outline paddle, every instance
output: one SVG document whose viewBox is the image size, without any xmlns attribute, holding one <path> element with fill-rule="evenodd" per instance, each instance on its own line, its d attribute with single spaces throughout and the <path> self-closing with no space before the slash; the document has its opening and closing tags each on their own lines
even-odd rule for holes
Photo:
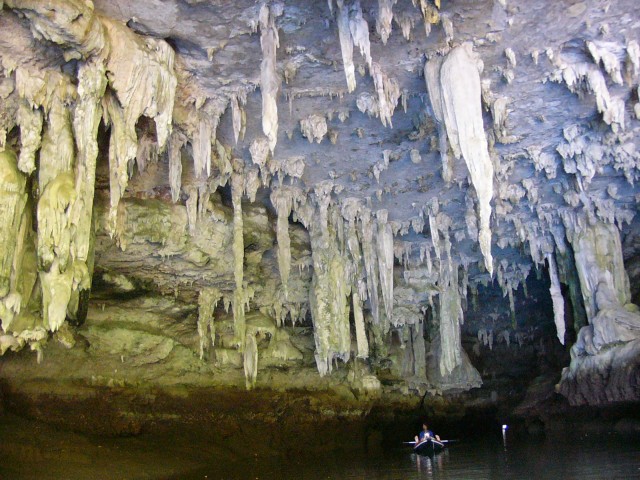
<svg viewBox="0 0 640 480">
<path fill-rule="evenodd" d="M 455 439 L 451 440 L 441 440 L 438 442 L 443 443 L 449 443 L 458 442 L 461 440 Z M 405 444 L 411 444 L 415 445 L 417 443 L 423 443 L 421 442 L 410 441 L 406 441 L 402 443 Z"/>
</svg>

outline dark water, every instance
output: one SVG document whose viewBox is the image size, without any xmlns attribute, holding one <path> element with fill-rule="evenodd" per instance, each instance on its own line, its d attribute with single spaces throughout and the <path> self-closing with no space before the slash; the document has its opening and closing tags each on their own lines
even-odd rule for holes
<svg viewBox="0 0 640 480">
<path fill-rule="evenodd" d="M 554 433 L 533 437 L 511 429 L 503 438 L 498 427 L 481 438 L 462 438 L 436 457 L 422 457 L 412 454 L 410 447 L 399 445 L 359 454 L 338 452 L 315 454 L 311 448 L 307 454 L 295 455 L 284 452 L 254 455 L 249 442 L 245 451 L 227 450 L 224 445 L 214 447 L 210 440 L 183 432 L 162 436 L 143 435 L 130 438 L 98 438 L 57 430 L 52 427 L 11 416 L 0 417 L 0 480 L 36 479 L 252 479 L 364 479 L 369 480 L 414 479 L 583 479 L 640 479 L 640 436 L 605 433 L 580 434 Z"/>
</svg>

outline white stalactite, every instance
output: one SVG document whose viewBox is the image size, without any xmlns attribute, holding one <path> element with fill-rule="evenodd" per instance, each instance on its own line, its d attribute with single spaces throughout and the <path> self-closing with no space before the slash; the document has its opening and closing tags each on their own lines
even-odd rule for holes
<svg viewBox="0 0 640 480">
<path fill-rule="evenodd" d="M 277 96 L 280 84 L 280 80 L 277 72 L 276 57 L 276 52 L 279 45 L 279 38 L 277 29 L 275 23 L 275 18 L 267 4 L 263 4 L 260 11 L 260 18 L 259 18 L 261 37 L 261 46 L 263 55 L 263 59 L 261 65 L 261 76 L 260 84 L 262 99 L 262 123 L 263 133 L 267 136 L 271 152 L 273 152 L 277 143 L 278 123 Z"/>
<path fill-rule="evenodd" d="M 198 314 L 197 327 L 199 338 L 199 356 L 202 361 L 204 354 L 207 349 L 215 346 L 215 331 L 214 312 L 216 307 L 222 296 L 221 292 L 215 288 L 205 288 L 200 291 L 198 299 Z"/>
<path fill-rule="evenodd" d="M 471 43 L 466 43 L 451 50 L 443 62 L 440 73 L 443 113 L 449 140 L 456 158 L 463 157 L 469 171 L 478 198 L 480 223 L 479 236 L 480 248 L 484 257 L 486 270 L 493 275 L 493 260 L 491 252 L 491 231 L 490 227 L 491 209 L 491 201 L 493 197 L 493 164 L 489 156 L 487 141 L 483 124 L 481 107 L 480 59 L 473 53 Z"/>
<path fill-rule="evenodd" d="M 393 276 L 394 264 L 393 241 L 393 234 L 390 226 L 388 222 L 388 212 L 380 209 L 377 213 L 377 252 L 380 281 L 382 296 L 385 306 L 386 321 L 390 324 L 393 320 Z"/>
<path fill-rule="evenodd" d="M 392 31 L 393 12 L 392 9 L 397 0 L 378 0 L 378 13 L 376 21 L 376 29 L 382 40 L 383 44 L 386 44 Z"/>
<path fill-rule="evenodd" d="M 2 330 L 7 331 L 15 314 L 19 313 L 21 308 L 21 302 L 17 300 L 20 294 L 16 277 L 20 270 L 14 267 L 21 264 L 21 254 L 24 248 L 21 244 L 25 241 L 20 238 L 21 225 L 25 219 L 25 209 L 28 197 L 25 191 L 26 185 L 26 176 L 18 170 L 16 156 L 10 151 L 0 152 L 0 221 L 3 226 L 0 230 L 0 318 L 2 322 Z"/>
<path fill-rule="evenodd" d="M 240 107 L 237 96 L 232 96 L 230 100 L 231 109 L 232 113 L 232 121 L 234 137 L 235 143 L 237 144 L 239 139 L 241 139 L 244 135 L 244 123 L 245 115 L 244 110 Z"/>
<path fill-rule="evenodd" d="M 211 153 L 212 149 L 213 127 L 209 116 L 204 114 L 200 114 L 196 131 L 195 130 L 193 141 L 193 153 L 194 169 L 196 176 L 208 178 L 211 174 Z"/>
<path fill-rule="evenodd" d="M 360 49 L 360 53 L 365 59 L 370 70 L 372 66 L 372 59 L 370 49 L 369 29 L 367 21 L 363 17 L 362 11 L 359 0 L 355 0 L 350 6 L 349 27 L 354 45 Z"/>
<path fill-rule="evenodd" d="M 554 316 L 554 320 L 556 327 L 557 336 L 561 344 L 564 344 L 565 329 L 564 306 L 564 301 L 561 290 L 557 267 L 553 253 L 548 253 L 547 258 L 549 270 L 550 282 L 550 292 L 552 300 Z"/>
<path fill-rule="evenodd" d="M 344 6 L 343 0 L 338 0 L 337 22 L 344 70 L 347 82 L 347 86 L 349 93 L 356 89 L 355 69 L 353 61 L 353 42 L 349 26 L 349 8 Z"/>
<path fill-rule="evenodd" d="M 369 354 L 369 349 L 362 307 L 360 296 L 356 290 L 352 294 L 352 299 L 354 319 L 357 347 L 357 358 L 368 358 Z"/>
<path fill-rule="evenodd" d="M 253 389 L 256 385 L 258 369 L 258 350 L 256 338 L 254 334 L 247 333 L 243 342 L 245 345 L 243 356 L 243 361 L 245 377 L 245 385 L 247 390 Z"/>
<path fill-rule="evenodd" d="M 440 333 L 441 349 L 439 363 L 440 372 L 442 376 L 447 376 L 457 367 L 462 364 L 460 327 L 463 318 L 463 314 L 458 286 L 458 278 L 457 267 L 443 269 L 440 286 Z"/>
<path fill-rule="evenodd" d="M 439 147 L 442 165 L 442 176 L 446 183 L 451 183 L 453 176 L 453 166 L 452 159 L 449 154 L 449 145 L 447 139 L 447 133 L 444 121 L 444 115 L 442 101 L 442 91 L 440 83 L 440 71 L 442 64 L 442 57 L 434 57 L 425 63 L 424 72 L 425 81 L 431 105 L 438 128 L 439 140 Z"/>
<path fill-rule="evenodd" d="M 364 208 L 360 216 L 362 233 L 362 246 L 363 258 L 365 267 L 368 297 L 373 320 L 375 324 L 379 324 L 380 320 L 379 309 L 378 282 L 378 262 L 375 248 L 374 247 L 374 233 L 370 211 Z"/>
<path fill-rule="evenodd" d="M 80 66 L 78 73 L 78 94 L 79 100 L 74 113 L 73 125 L 77 150 L 77 157 L 75 173 L 75 180 L 76 200 L 73 204 L 71 212 L 71 223 L 75 225 L 75 234 L 73 239 L 74 257 L 79 260 L 87 262 L 89 255 L 94 197 L 96 163 L 98 155 L 98 129 L 102 116 L 101 100 L 104 94 L 107 84 L 105 66 L 100 62 L 89 62 Z"/>
<path fill-rule="evenodd" d="M 43 122 L 43 114 L 41 109 L 31 107 L 28 102 L 23 100 L 19 105 L 17 122 L 20 127 L 20 136 L 21 144 L 18 167 L 23 173 L 31 174 L 35 169 L 35 155 L 41 145 L 41 141 Z"/>
<path fill-rule="evenodd" d="M 169 139 L 168 157 L 169 161 L 169 182 L 171 190 L 171 195 L 173 203 L 177 203 L 180 197 L 182 181 L 182 147 L 186 142 L 186 138 L 175 129 Z"/>
<path fill-rule="evenodd" d="M 313 321 L 316 350 L 315 357 L 318 370 L 321 376 L 331 372 L 333 359 L 340 359 L 346 362 L 350 357 L 350 336 L 348 296 L 350 292 L 350 286 L 347 281 L 346 266 L 348 260 L 342 252 L 337 236 L 336 224 L 328 221 L 327 209 L 330 201 L 330 190 L 321 185 L 316 190 L 318 210 L 309 223 L 313 265 L 313 274 L 309 294 L 309 300 Z"/>
<path fill-rule="evenodd" d="M 116 93 L 120 104 L 124 111 L 125 124 L 130 136 L 135 137 L 135 126 L 138 119 L 143 115 L 155 120 L 158 148 L 162 151 L 165 146 L 171 132 L 177 78 L 174 71 L 174 50 L 163 40 L 149 37 L 141 38 L 123 24 L 101 17 L 111 47 L 106 69 L 113 74 L 110 77 L 110 85 Z"/>
<path fill-rule="evenodd" d="M 240 349 L 243 350 L 244 346 L 246 331 L 245 309 L 244 274 L 244 242 L 243 235 L 242 196 L 244 181 L 242 174 L 238 173 L 233 173 L 231 179 L 231 188 L 233 208 L 233 241 L 232 245 L 234 264 L 234 273 L 235 287 L 233 303 L 233 308 L 234 326 L 236 338 L 240 345 Z"/>
<path fill-rule="evenodd" d="M 373 63 L 370 69 L 376 91 L 378 98 L 378 112 L 381 120 L 384 126 L 393 127 L 392 118 L 394 112 L 401 94 L 397 81 L 384 73 L 378 63 Z"/>
<path fill-rule="evenodd" d="M 281 280 L 286 300 L 288 297 L 288 282 L 291 266 L 291 250 L 289 232 L 289 216 L 292 210 L 293 204 L 297 191 L 291 188 L 281 187 L 273 190 L 270 197 L 277 214 L 277 224 L 276 229 L 278 248 L 278 262 Z"/>
</svg>

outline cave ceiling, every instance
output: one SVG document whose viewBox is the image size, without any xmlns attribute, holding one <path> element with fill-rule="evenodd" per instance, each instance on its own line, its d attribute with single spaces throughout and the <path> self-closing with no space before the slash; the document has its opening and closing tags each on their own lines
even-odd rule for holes
<svg viewBox="0 0 640 480">
<path fill-rule="evenodd" d="M 308 193 L 324 181 L 334 184 L 336 201 L 354 197 L 374 211 L 386 209 L 397 237 L 419 244 L 430 241 L 426 207 L 436 198 L 440 209 L 452 219 L 453 255 L 465 264 L 481 263 L 482 257 L 475 241 L 469 238 L 464 220 L 471 201 L 469 173 L 462 158 L 454 161 L 452 181 L 443 182 L 436 121 L 433 117 L 423 73 L 425 60 L 443 54 L 452 46 L 470 42 L 484 64 L 481 76 L 484 94 L 483 115 L 496 174 L 493 216 L 491 222 L 495 260 L 530 265 L 531 259 L 516 228 L 530 227 L 543 243 L 561 208 L 573 209 L 564 198 L 569 191 L 585 195 L 604 210 L 612 206 L 622 224 L 636 209 L 636 189 L 615 157 L 619 147 L 636 159 L 638 123 L 633 109 L 637 99 L 635 67 L 625 47 L 637 37 L 639 26 L 631 2 L 530 2 L 466 1 L 442 2 L 439 21 L 434 23 L 428 36 L 419 6 L 403 0 L 393 3 L 392 30 L 385 45 L 376 30 L 379 2 L 361 2 L 362 14 L 368 22 L 371 57 L 397 83 L 401 95 L 388 126 L 381 119 L 358 110 L 358 96 L 375 94 L 375 85 L 367 71 L 366 60 L 354 47 L 357 88 L 349 93 L 345 78 L 336 17 L 337 5 L 325 2 L 276 2 L 278 33 L 277 72 L 281 82 L 277 93 L 278 127 L 274 158 L 304 157 L 304 173 L 295 182 Z M 96 2 L 95 11 L 126 23 L 134 32 L 167 40 L 176 52 L 177 64 L 185 81 L 182 97 L 194 102 L 205 99 L 220 116 L 217 137 L 247 164 L 251 165 L 250 144 L 261 133 L 260 66 L 263 58 L 257 21 L 261 4 L 251 1 L 225 2 L 170 1 L 154 2 Z M 605 74 L 611 96 L 625 100 L 627 120 L 623 130 L 604 123 L 593 92 L 579 86 L 572 94 L 559 72 L 573 64 L 597 65 L 588 46 L 592 42 L 612 51 L 624 81 L 620 84 L 610 80 L 602 61 L 598 66 Z M 585 136 L 580 148 L 602 148 L 601 157 L 589 182 L 583 182 L 573 158 L 562 159 L 557 149 L 574 139 L 568 135 Z M 235 143 L 229 98 L 246 96 L 246 134 Z M 326 117 L 327 133 L 313 142 L 303 136 L 300 122 L 313 115 Z M 506 107 L 501 124 L 492 108 L 496 99 L 504 99 Z M 416 221 L 416 229 L 406 227 Z"/>
</svg>

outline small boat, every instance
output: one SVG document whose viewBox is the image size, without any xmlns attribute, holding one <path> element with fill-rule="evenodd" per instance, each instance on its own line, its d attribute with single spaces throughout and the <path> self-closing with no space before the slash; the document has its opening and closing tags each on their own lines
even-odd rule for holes
<svg viewBox="0 0 640 480">
<path fill-rule="evenodd" d="M 441 452 L 446 446 L 446 442 L 439 441 L 432 437 L 430 437 L 414 445 L 413 449 L 415 454 L 424 455 L 433 455 Z"/>
</svg>

